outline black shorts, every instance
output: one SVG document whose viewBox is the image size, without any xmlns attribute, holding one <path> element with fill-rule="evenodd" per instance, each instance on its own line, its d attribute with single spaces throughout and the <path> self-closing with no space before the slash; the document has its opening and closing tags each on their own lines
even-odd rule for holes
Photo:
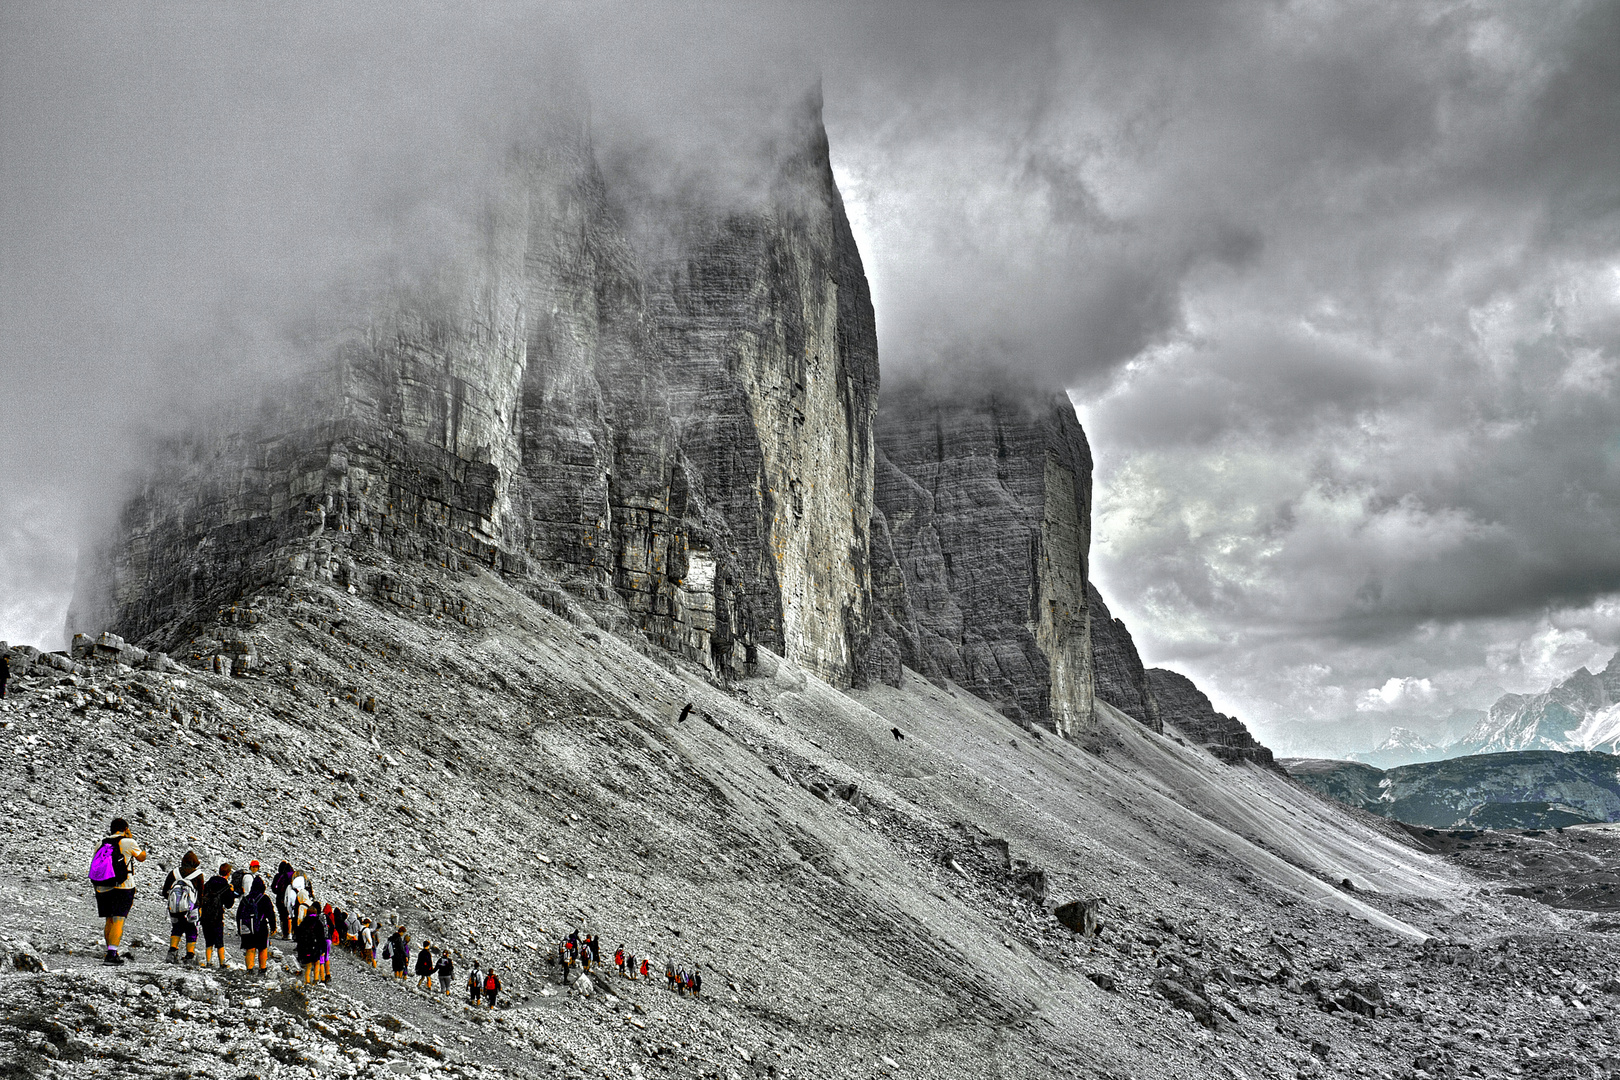
<svg viewBox="0 0 1620 1080">
<path fill-rule="evenodd" d="M 198 936 L 198 928 L 196 923 L 190 921 L 183 916 L 177 916 L 171 915 L 171 937 L 183 937 L 190 943 L 195 943 Z"/>
<path fill-rule="evenodd" d="M 136 890 L 132 888 L 118 888 L 96 893 L 98 916 L 104 918 L 126 918 L 130 911 Z"/>
<path fill-rule="evenodd" d="M 266 931 L 261 933 L 241 935 L 241 949 L 246 950 L 262 950 L 268 948 L 269 933 Z"/>
<path fill-rule="evenodd" d="M 215 921 L 211 921 L 205 918 L 201 922 L 201 930 L 206 948 L 223 948 L 225 935 L 222 919 Z"/>
</svg>

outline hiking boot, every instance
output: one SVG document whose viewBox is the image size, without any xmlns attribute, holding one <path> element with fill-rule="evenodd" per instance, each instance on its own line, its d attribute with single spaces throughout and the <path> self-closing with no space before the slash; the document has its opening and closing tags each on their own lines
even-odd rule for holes
<svg viewBox="0 0 1620 1080">
<path fill-rule="evenodd" d="M 165 962 L 169 964 L 179 964 L 179 952 L 177 949 L 171 948 L 168 953 Z"/>
<path fill-rule="evenodd" d="M 116 953 L 107 953 L 104 959 L 104 965 L 109 966 L 117 966 L 121 965 L 126 961 Z"/>
</svg>

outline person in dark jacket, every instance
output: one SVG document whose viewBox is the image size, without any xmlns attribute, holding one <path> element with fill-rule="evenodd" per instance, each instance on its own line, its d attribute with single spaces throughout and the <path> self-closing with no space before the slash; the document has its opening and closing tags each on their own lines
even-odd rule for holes
<svg viewBox="0 0 1620 1080">
<path fill-rule="evenodd" d="M 294 937 L 297 959 L 303 970 L 303 979 L 306 985 L 315 981 L 318 968 L 326 941 L 326 935 L 320 918 L 312 908 L 295 928 Z"/>
<path fill-rule="evenodd" d="M 418 955 L 416 967 L 416 974 L 418 978 L 418 987 L 430 991 L 432 990 L 432 980 L 435 968 L 431 942 L 425 939 Z"/>
<path fill-rule="evenodd" d="M 228 967 L 224 954 L 224 921 L 226 913 L 234 909 L 237 899 L 237 894 L 231 883 L 232 864 L 225 863 L 220 866 L 218 874 L 208 879 L 203 886 L 200 905 L 200 924 L 205 946 L 202 966 L 206 968 L 212 959 L 217 959 L 218 967 Z"/>
<path fill-rule="evenodd" d="M 468 976 L 469 1007 L 475 1007 L 479 1004 L 482 990 L 483 974 L 475 962 Z"/>
<path fill-rule="evenodd" d="M 310 910 L 320 919 L 323 936 L 321 955 L 317 965 L 317 980 L 324 983 L 330 982 L 330 960 L 333 932 L 332 906 L 327 903 L 324 907 L 317 905 Z"/>
<path fill-rule="evenodd" d="M 391 963 L 394 978 L 403 980 L 408 977 L 410 949 L 410 940 L 405 927 L 399 926 L 386 942 L 386 947 Z"/>
<path fill-rule="evenodd" d="M 451 952 L 447 950 L 442 950 L 435 968 L 435 972 L 439 979 L 440 988 L 445 995 L 452 993 L 452 981 L 454 974 L 454 965 Z"/>
<path fill-rule="evenodd" d="M 247 894 L 238 906 L 237 921 L 246 969 L 251 972 L 257 966 L 261 973 L 267 975 L 270 936 L 276 926 L 277 913 L 262 878 L 255 874 L 247 883 Z"/>
<path fill-rule="evenodd" d="M 289 883 L 293 880 L 294 871 L 289 861 L 283 860 L 280 864 L 276 874 L 270 882 L 270 891 L 277 911 L 280 917 L 281 937 L 291 939 L 293 931 L 291 918 L 285 902 L 284 893 Z"/>
</svg>

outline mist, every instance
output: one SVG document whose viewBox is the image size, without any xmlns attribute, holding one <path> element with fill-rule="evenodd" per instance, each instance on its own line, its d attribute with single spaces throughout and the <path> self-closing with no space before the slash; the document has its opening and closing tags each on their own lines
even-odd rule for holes
<svg viewBox="0 0 1620 1080">
<path fill-rule="evenodd" d="M 1331 4 L 1214 3 L 563 4 L 221 7 L 9 5 L 0 24 L 0 637 L 58 645 L 76 546 L 106 524 L 151 438 L 184 426 L 189 414 L 309 363 L 308 329 L 453 256 L 506 154 L 560 111 L 582 111 L 613 182 L 672 199 L 750 200 L 783 117 L 820 83 L 836 171 L 872 284 L 885 376 L 892 386 L 945 370 L 1070 389 L 1097 456 L 1093 573 L 1149 662 L 1184 670 L 1227 710 L 1257 725 L 1478 707 L 1491 692 L 1534 689 L 1620 647 L 1620 389 L 1620 9 L 1609 3 Z"/>
</svg>

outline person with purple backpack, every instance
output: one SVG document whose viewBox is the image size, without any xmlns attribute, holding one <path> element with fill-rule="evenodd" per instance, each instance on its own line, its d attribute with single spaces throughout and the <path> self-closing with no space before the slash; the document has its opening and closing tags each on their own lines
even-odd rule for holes
<svg viewBox="0 0 1620 1080">
<path fill-rule="evenodd" d="M 118 952 L 126 919 L 131 909 L 136 889 L 133 873 L 135 863 L 145 861 L 147 854 L 133 838 L 128 821 L 120 817 L 112 820 L 108 834 L 98 847 L 91 864 L 89 878 L 95 890 L 98 913 L 105 921 L 104 938 L 106 949 L 105 965 L 116 965 L 124 963 Z"/>
</svg>

